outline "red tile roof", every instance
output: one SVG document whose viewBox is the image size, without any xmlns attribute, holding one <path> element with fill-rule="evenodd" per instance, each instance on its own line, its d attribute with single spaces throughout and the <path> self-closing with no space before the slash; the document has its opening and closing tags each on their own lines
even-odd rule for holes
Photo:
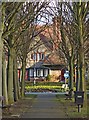
<svg viewBox="0 0 89 120">
<path fill-rule="evenodd" d="M 48 58 L 44 60 L 44 64 L 52 64 L 50 65 L 57 64 L 64 64 L 64 59 L 62 58 L 58 58 L 60 57 L 56 54 L 55 53 L 54 51 L 52 54 L 48 56 Z"/>
</svg>

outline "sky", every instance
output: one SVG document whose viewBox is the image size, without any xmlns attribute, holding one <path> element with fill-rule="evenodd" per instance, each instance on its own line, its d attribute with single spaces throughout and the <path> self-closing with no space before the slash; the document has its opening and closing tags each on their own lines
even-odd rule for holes
<svg viewBox="0 0 89 120">
<path fill-rule="evenodd" d="M 57 14 L 56 1 L 58 0 L 50 0 L 52 1 L 46 0 L 49 1 L 49 5 L 48 6 L 50 7 L 46 7 L 46 10 L 45 8 L 43 12 L 45 12 L 38 16 L 40 17 L 38 18 L 39 20 L 38 19 L 40 25 L 41 24 L 45 24 L 47 21 L 50 25 L 52 22 L 52 20 L 55 15 L 56 12 Z M 47 11 L 49 11 L 49 15 L 48 12 Z M 42 14 L 43 17 L 41 17 Z M 45 0 L 41 0 L 43 1 Z M 51 10 L 50 8 L 51 6 Z M 46 17 L 46 18 L 45 19 L 45 17 Z"/>
</svg>

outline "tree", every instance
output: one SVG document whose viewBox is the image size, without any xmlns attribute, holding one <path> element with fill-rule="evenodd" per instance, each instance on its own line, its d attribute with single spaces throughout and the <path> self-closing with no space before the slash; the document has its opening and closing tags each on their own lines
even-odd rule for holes
<svg viewBox="0 0 89 120">
<path fill-rule="evenodd" d="M 62 40 L 59 49 L 61 49 L 62 53 L 64 53 L 64 57 L 65 56 L 70 69 L 70 88 L 73 88 L 73 73 L 74 66 L 76 63 L 77 60 L 77 79 L 78 77 L 76 87 L 77 90 L 81 90 L 85 91 L 86 89 L 84 88 L 85 82 L 85 60 L 84 47 L 85 39 L 87 39 L 88 35 L 88 33 L 86 31 L 86 24 L 88 20 L 88 14 L 89 16 L 88 9 L 89 7 L 88 2 L 80 2 L 82 1 L 76 2 L 71 2 L 73 3 L 67 2 L 63 2 L 62 0 L 62 3 L 57 3 L 55 9 L 57 9 L 57 12 L 55 12 L 53 8 L 52 13 L 53 11 L 56 16 L 62 16 L 60 17 L 61 19 L 61 36 Z"/>
<path fill-rule="evenodd" d="M 1 54 L 0 59 L 0 65 L 1 71 L 0 72 L 1 76 L 0 74 L 1 78 L 0 77 L 1 81 L 1 85 L 0 83 L 1 87 L 0 88 L 4 88 L 2 89 L 4 90 L 1 89 L 0 91 L 1 91 L 0 95 L 2 96 L 2 94 L 5 98 L 3 102 L 4 103 L 7 105 L 8 105 L 8 99 L 7 94 L 7 90 L 6 77 L 6 63 L 5 62 L 7 61 L 4 61 L 5 55 L 3 51 L 4 51 L 3 45 L 4 41 L 2 38 L 2 36 L 4 29 L 4 25 L 5 11 L 5 3 L 1 3 L 3 4 L 0 3 L 0 16 L 1 16 L 0 27 L 1 31 L 0 32 L 0 56 Z"/>
<path fill-rule="evenodd" d="M 0 18 L 0 77 L 1 75 L 0 80 L 1 84 L 0 82 L 0 88 L 3 88 L 2 87 L 2 60 L 3 46 L 2 36 L 3 30 L 3 21 L 4 23 L 3 19 L 4 15 L 3 16 L 2 15 L 2 10 L 4 12 L 3 8 L 2 7 L 2 3 L 0 1 L 0 15 L 1 17 L 2 16 L 2 19 Z M 2 95 L 2 90 L 0 89 L 0 95 Z"/>
<path fill-rule="evenodd" d="M 4 41 L 6 44 L 8 48 L 8 59 L 7 74 L 8 74 L 7 77 L 8 75 L 7 82 L 8 84 L 7 85 L 8 93 L 8 98 L 9 104 L 12 104 L 14 102 L 14 98 L 13 94 L 14 96 L 13 81 L 13 51 L 14 53 L 13 45 L 14 41 L 13 40 L 13 36 L 12 32 L 13 34 L 13 29 L 15 29 L 14 20 L 15 17 L 18 9 L 21 7 L 22 3 L 21 4 L 19 3 L 15 4 L 17 3 L 5 3 L 5 17 L 7 17 L 3 20 L 5 21 L 4 24 L 4 30 L 2 36 L 2 37 L 4 40 Z M 7 90 L 3 87 L 3 91 L 5 91 Z M 14 10 L 13 8 L 14 6 Z M 10 12 L 11 10 L 11 14 Z M 5 84 L 4 82 L 3 86 L 4 84 Z M 6 98 L 5 99 L 7 98 L 5 95 Z"/>
<path fill-rule="evenodd" d="M 18 96 L 19 96 L 17 91 L 19 91 L 18 88 L 19 90 L 19 85 L 16 79 L 17 79 L 17 60 L 16 62 L 17 58 L 16 55 L 17 49 L 16 51 L 17 47 L 15 46 L 18 46 L 18 42 L 20 42 L 21 47 L 19 48 L 21 48 L 23 53 L 24 53 L 23 58 L 25 58 L 21 61 L 25 61 L 23 63 L 24 67 L 23 78 L 24 80 L 25 70 L 26 59 L 27 53 L 25 52 L 25 48 L 27 47 L 23 46 L 26 44 L 27 41 L 25 41 L 25 44 L 23 42 L 17 41 L 17 39 L 20 40 L 20 39 L 18 39 L 22 34 L 24 34 L 25 30 L 26 32 L 27 30 L 31 24 L 37 17 L 38 16 L 40 11 L 42 10 L 46 3 L 43 2 L 43 3 L 38 2 L 34 3 L 28 2 L 30 3 L 5 3 L 5 17 L 7 17 L 3 20 L 5 20 L 4 25 L 4 30 L 2 36 L 3 40 L 4 38 L 5 45 L 7 45 L 8 49 L 8 66 L 7 70 L 8 78 L 7 82 L 8 82 L 7 86 L 8 90 L 8 96 L 9 104 L 12 104 L 14 101 L 14 96 L 16 101 L 17 99 L 18 101 Z M 33 33 L 33 31 L 28 31 L 31 32 L 31 36 L 32 36 Z M 31 37 L 31 39 L 34 38 L 32 37 Z M 20 32 L 19 33 L 19 34 L 16 33 Z M 27 40 L 25 39 L 24 39 L 22 40 Z M 24 87 L 24 85 L 21 86 Z M 13 68 L 14 65 L 14 70 Z M 5 90 L 6 92 L 6 87 Z"/>
<path fill-rule="evenodd" d="M 78 77 L 76 87 L 77 89 L 76 90 L 84 91 L 86 93 L 84 94 L 85 104 L 86 104 L 87 97 L 86 92 L 86 88 L 85 73 L 85 56 L 84 49 L 85 45 L 84 44 L 88 37 L 88 33 L 86 31 L 86 25 L 88 18 L 87 16 L 89 15 L 88 11 L 89 7 L 89 3 L 78 1 L 80 2 L 69 4 L 71 3 L 66 3 L 67 6 L 70 11 L 71 11 L 72 19 L 71 24 L 72 22 L 71 26 L 72 25 L 76 35 L 75 37 L 77 38 L 74 39 L 73 40 L 77 39 L 76 40 L 76 46 L 75 48 L 77 49 L 74 49 L 75 53 L 77 53 L 75 58 L 77 59 L 75 59 L 77 62 L 77 74 L 79 74 Z M 72 37 L 73 39 L 73 34 L 72 33 Z"/>
</svg>

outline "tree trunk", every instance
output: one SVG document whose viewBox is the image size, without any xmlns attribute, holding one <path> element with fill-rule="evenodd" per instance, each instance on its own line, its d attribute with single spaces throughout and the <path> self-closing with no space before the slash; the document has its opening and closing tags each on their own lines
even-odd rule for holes
<svg viewBox="0 0 89 120">
<path fill-rule="evenodd" d="M 0 96 L 2 96 L 2 58 L 3 54 L 2 56 L 3 52 L 3 41 L 2 36 L 4 25 L 4 24 L 5 11 L 4 6 L 2 9 L 2 2 L 0 2 Z M 0 116 L 2 116 L 1 113 L 1 109 L 0 112 Z M 2 105 L 1 101 L 0 100 L 0 105 Z"/>
<path fill-rule="evenodd" d="M 76 66 L 77 64 L 76 69 L 76 77 L 75 75 L 76 79 L 76 91 L 79 91 L 79 85 L 80 87 L 79 82 L 80 84 L 79 80 L 80 82 L 79 73 L 80 75 L 79 70 L 79 62 L 78 51 L 77 54 L 77 59 Z"/>
<path fill-rule="evenodd" d="M 20 87 L 20 82 L 18 78 L 18 71 L 16 71 L 17 73 L 17 77 L 16 75 L 17 79 L 17 86 L 18 98 L 19 100 L 21 98 Z M 18 70 L 17 63 L 16 65 L 16 69 Z"/>
<path fill-rule="evenodd" d="M 2 64 L 2 81 L 3 79 L 2 84 L 2 94 L 5 98 L 3 102 L 3 105 L 8 105 L 8 100 L 7 87 L 7 71 L 6 64 L 5 53 L 3 51 L 3 57 L 2 61 L 3 59 Z"/>
<path fill-rule="evenodd" d="M 25 74 L 26 64 L 26 60 L 27 59 L 23 58 L 22 63 L 22 72 L 21 85 L 21 97 L 24 98 L 24 97 L 25 93 L 24 95 L 25 89 Z"/>
<path fill-rule="evenodd" d="M 69 62 L 69 89 L 73 89 L 74 84 L 73 86 L 74 82 L 73 80 L 74 78 L 73 79 L 74 73 L 74 69 L 73 71 L 74 65 L 73 56 L 71 56 Z M 72 92 L 71 95 L 73 95 Z"/>
<path fill-rule="evenodd" d="M 85 81 L 85 65 L 83 63 L 81 59 L 83 59 L 82 55 L 79 56 L 80 58 L 79 62 L 80 60 L 79 64 L 80 76 L 80 85 L 79 90 L 81 91 L 85 91 L 85 85 L 84 87 Z"/>
<path fill-rule="evenodd" d="M 9 104 L 13 104 L 14 100 L 13 86 L 13 48 L 10 48 L 8 52 L 9 52 L 8 61 L 8 98 Z"/>
<path fill-rule="evenodd" d="M 78 17 L 79 15 L 78 22 L 78 26 L 79 40 L 79 63 L 80 77 L 80 86 L 79 90 L 84 91 L 84 105 L 87 109 L 87 98 L 86 87 L 85 74 L 85 66 L 84 53 L 84 41 L 83 37 L 84 33 L 83 34 L 84 29 L 84 25 L 83 16 L 82 18 L 83 13 L 81 12 L 83 12 L 83 8 L 82 7 L 83 3 L 80 1 L 78 4 Z"/>
<path fill-rule="evenodd" d="M 18 93 L 19 95 L 18 90 L 18 80 L 17 67 L 17 61 L 15 51 L 14 49 L 14 59 L 13 64 L 14 76 L 14 100 L 17 101 L 18 99 L 18 95 L 19 97 Z"/>
<path fill-rule="evenodd" d="M 84 84 L 85 86 L 85 67 L 84 54 L 84 46 L 83 33 L 83 28 L 84 30 L 83 24 L 82 11 L 82 2 L 79 2 L 78 11 L 79 18 L 78 19 L 78 28 L 79 32 L 78 30 L 79 34 L 79 63 L 80 77 L 80 90 L 85 91 Z M 81 6 L 81 7 L 80 8 L 80 6 Z"/>
</svg>

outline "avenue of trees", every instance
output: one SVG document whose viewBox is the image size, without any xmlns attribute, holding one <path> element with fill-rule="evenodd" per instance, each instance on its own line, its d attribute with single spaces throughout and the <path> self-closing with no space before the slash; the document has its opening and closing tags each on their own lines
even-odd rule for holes
<svg viewBox="0 0 89 120">
<path fill-rule="evenodd" d="M 36 2 L 32 3 L 27 2 L 23 3 L 15 2 L 17 3 L 8 2 L 6 3 L 2 3 L 0 9 L 1 9 L 2 19 L 0 23 L 0 28 L 2 28 L 0 32 L 0 50 L 1 54 L 0 61 L 2 64 L 0 64 L 2 69 L 2 90 L 2 94 L 5 98 L 4 103 L 6 105 L 12 104 L 19 99 L 19 98 L 24 97 L 24 83 L 25 75 L 26 61 L 27 53 L 34 49 L 38 44 L 39 43 L 36 43 L 31 47 L 32 42 L 34 39 L 43 28 L 44 30 L 43 26 L 39 31 L 36 27 L 35 23 L 37 18 L 42 11 L 46 7 L 47 3 L 44 2 L 40 3 L 41 2 L 34 3 Z M 18 75 L 17 71 L 18 67 L 18 62 L 19 60 L 22 64 L 22 71 L 21 86 L 18 80 Z M 37 32 L 34 34 L 35 30 Z M 46 25 L 45 23 L 44 28 Z"/>
<path fill-rule="evenodd" d="M 88 31 L 89 21 L 89 2 L 64 2 L 63 1 L 58 3 L 56 2 L 55 1 L 55 5 L 54 9 L 51 5 L 51 10 L 49 10 L 49 15 L 51 15 L 55 16 L 57 23 L 58 26 L 56 30 L 61 32 L 61 41 L 56 41 L 57 47 L 58 47 L 57 50 L 59 52 L 58 54 L 60 57 L 60 53 L 63 53 L 61 57 L 63 56 L 65 59 L 65 61 L 69 71 L 69 85 L 70 89 L 73 89 L 74 85 L 74 74 L 77 74 L 75 75 L 76 85 L 76 91 L 85 91 L 86 89 L 85 73 L 86 73 L 87 66 L 89 62 L 88 60 L 89 56 L 88 49 L 89 51 L 88 45 L 89 47 L 89 35 Z M 54 39 L 51 35 L 50 38 L 55 44 L 55 43 Z M 57 38 L 55 39 L 58 39 L 58 35 Z M 75 72 L 77 73 L 74 73 Z"/>
<path fill-rule="evenodd" d="M 60 25 L 61 37 L 61 43 L 59 43 L 59 51 L 61 51 L 64 55 L 68 68 L 69 72 L 69 88 L 72 89 L 73 89 L 74 85 L 74 73 L 75 75 L 76 91 L 84 91 L 85 106 L 86 105 L 87 107 L 86 102 L 87 104 L 86 86 L 86 80 L 85 78 L 87 66 L 88 66 L 89 62 L 88 63 L 89 55 L 88 51 L 89 49 L 89 35 L 88 31 L 89 21 L 89 2 L 84 2 L 78 1 L 80 2 L 75 2 L 69 3 L 71 2 L 58 3 L 57 6 L 58 8 L 58 12 L 57 16 L 60 16 L 60 21 L 61 21 Z"/>
<path fill-rule="evenodd" d="M 89 48 L 84 46 L 87 44 L 89 44 L 88 41 L 89 38 L 87 37 L 89 36 L 88 32 L 87 27 L 89 23 L 89 3 L 83 2 L 75 2 L 77 3 L 72 3 L 72 6 L 71 3 L 66 3 L 63 5 L 65 6 L 61 5 L 63 10 L 64 8 L 62 7 L 68 8 L 67 9 L 66 11 L 66 8 L 62 14 L 61 33 L 62 38 L 61 47 L 62 51 L 64 51 L 65 57 L 66 57 L 69 68 L 70 78 L 70 88 L 73 89 L 73 84 L 74 70 L 75 66 L 76 68 L 76 90 L 85 91 L 86 89 L 85 73 L 86 69 L 86 62 L 88 61 L 85 61 L 85 50 Z M 64 15 L 65 17 L 65 18 L 63 17 Z"/>
<path fill-rule="evenodd" d="M 89 23 L 89 2 L 83 2 L 79 1 L 81 2 L 63 2 L 57 3 L 56 2 L 55 7 L 49 5 L 49 3 L 43 2 L 27 2 L 23 3 L 15 2 L 0 3 L 0 16 L 2 16 L 0 22 L 0 73 L 2 85 L 2 94 L 5 98 L 4 103 L 4 105 L 7 105 L 12 104 L 19 99 L 24 97 L 25 83 L 24 81 L 25 77 L 26 60 L 27 56 L 28 53 L 33 50 L 40 45 L 39 41 L 35 42 L 34 43 L 34 38 L 42 31 L 44 30 L 49 21 L 49 16 L 47 19 L 47 15 L 52 17 L 57 17 L 58 21 L 61 21 L 58 25 L 58 29 L 56 30 L 59 30 L 61 34 L 61 41 L 57 41 L 58 50 L 58 54 L 59 56 L 61 52 L 62 57 L 66 58 L 65 59 L 66 64 L 68 68 L 70 76 L 69 84 L 70 89 L 73 89 L 74 84 L 73 83 L 74 69 L 76 66 L 76 90 L 86 91 L 86 87 L 85 74 L 87 65 L 89 61 L 88 62 L 89 56 L 89 41 L 88 43 L 89 37 L 88 29 Z M 38 20 L 40 14 L 40 20 L 42 16 L 44 16 L 46 20 L 44 25 L 40 28 L 40 31 L 36 26 L 37 23 L 38 25 Z M 21 64 L 22 68 L 22 74 L 21 83 L 19 83 L 18 79 L 18 75 L 17 71 L 18 67 L 18 60 Z M 50 38 L 51 42 L 55 42 L 53 38 L 51 36 Z M 45 16 L 43 15 L 46 14 Z"/>
</svg>

